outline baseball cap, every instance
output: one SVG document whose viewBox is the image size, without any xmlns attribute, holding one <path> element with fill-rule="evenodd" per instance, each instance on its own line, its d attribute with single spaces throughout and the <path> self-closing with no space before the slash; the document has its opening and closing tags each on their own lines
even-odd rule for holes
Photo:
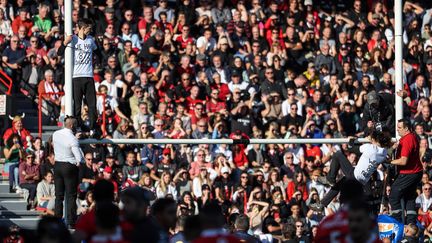
<svg viewBox="0 0 432 243">
<path fill-rule="evenodd" d="M 367 96 L 367 101 L 369 105 L 375 104 L 379 104 L 379 99 L 378 94 L 374 91 L 372 91 L 368 93 Z"/>
<path fill-rule="evenodd" d="M 223 168 L 222 166 L 221 173 L 221 174 L 228 173 L 230 173 L 230 169 L 228 167 L 224 166 Z"/>
<path fill-rule="evenodd" d="M 347 50 L 348 48 L 349 47 L 345 44 L 341 45 L 340 49 L 343 50 Z"/>
<path fill-rule="evenodd" d="M 311 62 L 308 64 L 308 68 L 314 68 L 315 66 L 316 65 L 312 62 Z"/>
<path fill-rule="evenodd" d="M 240 76 L 238 71 L 237 70 L 233 70 L 231 74 L 231 76 Z"/>
<path fill-rule="evenodd" d="M 432 58 L 429 58 L 426 62 L 426 64 L 432 64 Z"/>
<path fill-rule="evenodd" d="M 207 190 L 211 190 L 210 186 L 207 184 L 203 184 L 202 187 L 202 191 Z"/>
<path fill-rule="evenodd" d="M 221 45 L 226 44 L 228 44 L 228 42 L 226 38 L 221 38 L 220 41 L 219 41 Z"/>
<path fill-rule="evenodd" d="M 121 196 L 122 198 L 127 197 L 137 201 L 147 202 L 147 203 L 156 199 L 155 194 L 150 191 L 140 187 L 136 186 L 134 187 L 132 187 L 128 188 L 122 192 Z"/>
<path fill-rule="evenodd" d="M 112 173 L 112 168 L 108 166 L 106 166 L 103 171 L 104 172 L 108 173 Z"/>
<path fill-rule="evenodd" d="M 311 0 L 305 0 L 304 3 L 305 6 L 309 5 L 313 5 L 313 1 Z"/>
<path fill-rule="evenodd" d="M 169 148 L 165 148 L 163 151 L 163 155 L 166 155 L 171 153 L 171 150 Z"/>
</svg>

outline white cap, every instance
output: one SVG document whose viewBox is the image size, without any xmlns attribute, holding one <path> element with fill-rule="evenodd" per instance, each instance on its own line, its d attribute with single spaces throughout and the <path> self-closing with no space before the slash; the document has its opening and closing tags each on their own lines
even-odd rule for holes
<svg viewBox="0 0 432 243">
<path fill-rule="evenodd" d="M 222 166 L 221 173 L 221 174 L 228 173 L 230 173 L 230 169 L 228 167 L 224 166 L 223 168 Z"/>
<path fill-rule="evenodd" d="M 304 3 L 305 6 L 309 5 L 313 5 L 313 1 L 311 0 L 305 0 Z"/>
</svg>

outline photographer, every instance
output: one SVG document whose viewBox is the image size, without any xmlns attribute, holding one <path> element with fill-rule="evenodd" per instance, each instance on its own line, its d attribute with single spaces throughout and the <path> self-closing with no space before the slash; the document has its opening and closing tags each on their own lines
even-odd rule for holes
<svg viewBox="0 0 432 243">
<path fill-rule="evenodd" d="M 376 91 L 372 91 L 367 94 L 367 102 L 364 108 L 363 113 L 362 121 L 361 126 L 363 127 L 359 130 L 364 130 L 366 127 L 368 122 L 371 121 L 374 123 L 374 127 L 378 130 L 382 130 L 382 127 L 386 127 L 392 130 L 392 133 L 394 133 L 393 128 L 395 127 L 394 120 L 395 122 L 394 100 L 391 94 L 383 93 L 377 93 Z"/>
<path fill-rule="evenodd" d="M 261 111 L 261 115 L 269 121 L 270 120 L 276 120 L 281 119 L 283 115 L 282 112 L 282 101 L 278 92 L 273 91 L 269 94 L 263 94 L 262 97 L 262 101 L 265 107 L 265 109 Z"/>
</svg>

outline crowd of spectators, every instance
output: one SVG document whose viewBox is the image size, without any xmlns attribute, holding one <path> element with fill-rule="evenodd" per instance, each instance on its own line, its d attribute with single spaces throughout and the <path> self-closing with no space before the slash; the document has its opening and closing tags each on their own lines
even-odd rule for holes
<svg viewBox="0 0 432 243">
<path fill-rule="evenodd" d="M 404 116 L 410 118 L 420 141 L 420 151 L 425 171 L 424 178 L 419 188 L 419 214 L 428 236 L 431 229 L 431 163 L 430 140 L 432 121 L 430 112 L 432 75 L 432 2 L 407 0 L 403 7 L 403 90 L 396 91 L 394 86 L 395 18 L 392 1 L 344 1 L 290 0 L 284 1 L 206 0 L 108 1 L 74 0 L 72 20 L 87 18 L 94 21 L 93 35 L 98 45 L 94 72 L 99 120 L 105 138 L 190 138 L 203 140 L 201 145 L 83 145 L 85 161 L 79 168 L 80 191 L 79 214 L 84 215 L 94 207 L 94 184 L 100 177 L 113 182 L 116 201 L 124 189 L 137 186 L 153 192 L 156 198 L 173 198 L 176 203 L 176 213 L 179 217 L 195 215 L 210 201 L 218 201 L 227 215 L 239 214 L 251 224 L 246 231 L 264 241 L 282 237 L 307 242 L 313 238 L 320 220 L 341 208 L 337 198 L 324 210 L 313 208 L 311 204 L 318 203 L 328 189 L 316 180 L 328 171 L 328 164 L 335 152 L 342 150 L 354 166 L 360 154 L 348 152 L 346 144 L 338 145 L 331 144 L 207 145 L 204 139 L 235 138 L 335 138 L 359 136 L 393 114 L 394 95 L 402 96 L 404 100 Z M 14 79 L 14 92 L 21 92 L 32 98 L 42 99 L 53 123 L 61 122 L 64 116 L 64 100 L 61 93 L 64 85 L 64 58 L 57 55 L 64 33 L 64 1 L 15 1 L 0 0 L 0 42 L 2 50 L 2 70 Z M 19 133 L 3 137 L 12 190 L 28 192 L 29 207 L 53 213 L 53 152 L 48 144 L 45 149 L 40 138 L 30 140 Z M 373 200 L 380 200 L 382 195 L 383 168 L 380 167 L 367 191 Z M 378 98 L 381 109 L 375 110 L 368 106 L 368 97 Z M 82 120 L 88 121 L 85 105 Z M 17 117 L 15 123 L 23 124 Z"/>
</svg>

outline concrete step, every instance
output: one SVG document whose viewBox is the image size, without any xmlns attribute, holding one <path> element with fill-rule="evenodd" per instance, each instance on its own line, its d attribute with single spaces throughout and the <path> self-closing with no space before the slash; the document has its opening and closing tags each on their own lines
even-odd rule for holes
<svg viewBox="0 0 432 243">
<path fill-rule="evenodd" d="M 15 210 L 17 211 L 0 210 L 0 219 L 19 218 L 30 218 L 39 217 L 41 214 L 41 212 L 37 211 L 26 211 L 28 210 L 23 211 Z"/>
<path fill-rule="evenodd" d="M 13 225 L 16 225 L 20 227 L 21 229 L 36 230 L 37 228 L 38 223 L 40 219 L 39 217 L 35 217 L 33 218 L 18 218 L 4 219 L 0 219 L 0 225 L 1 225 L 8 228 L 9 227 Z"/>
<path fill-rule="evenodd" d="M 0 201 L 0 210 L 6 210 L 13 211 L 17 210 L 19 211 L 23 211 L 27 210 L 27 202 L 23 200 L 6 200 L 4 201 Z"/>
<path fill-rule="evenodd" d="M 43 141 L 48 141 L 48 140 L 51 136 L 54 133 L 52 132 L 44 132 L 46 131 L 43 132 L 41 137 Z M 36 132 L 30 134 L 34 137 L 39 137 L 39 134 Z"/>
<path fill-rule="evenodd" d="M 47 125 L 45 125 L 42 127 L 44 132 L 54 132 L 60 129 L 59 128 L 58 126 Z"/>
<path fill-rule="evenodd" d="M 23 199 L 23 196 L 21 194 L 13 193 L 5 192 L 7 193 L 0 193 L 0 201 L 5 201 L 16 200 Z"/>
<path fill-rule="evenodd" d="M 3 193 L 9 193 L 9 183 L 0 181 L 0 194 Z"/>
</svg>

